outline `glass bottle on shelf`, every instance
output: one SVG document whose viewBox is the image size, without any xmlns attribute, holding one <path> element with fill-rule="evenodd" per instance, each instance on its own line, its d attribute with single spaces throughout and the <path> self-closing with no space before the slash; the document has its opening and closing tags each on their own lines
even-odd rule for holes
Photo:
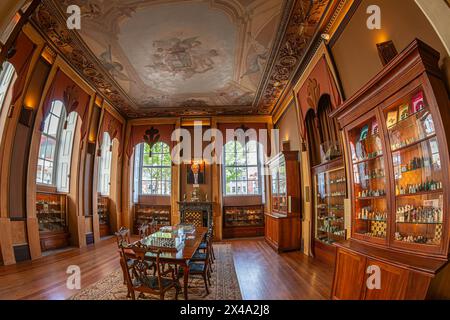
<svg viewBox="0 0 450 320">
<path fill-rule="evenodd" d="M 430 245 L 441 245 L 443 230 L 443 191 L 440 153 L 433 118 L 428 106 L 423 90 L 419 88 L 404 97 L 384 110 L 393 164 L 395 185 L 396 209 L 394 240 L 399 243 Z"/>
<path fill-rule="evenodd" d="M 384 164 L 384 158 L 378 120 L 373 116 L 348 132 L 350 143 L 350 150 L 352 159 L 353 177 L 353 188 L 355 211 L 354 224 L 353 229 L 355 234 L 371 239 L 375 238 L 385 240 L 387 236 L 387 227 L 388 215 L 386 195 L 386 180 Z"/>
<path fill-rule="evenodd" d="M 346 183 L 345 172 L 343 168 L 340 168 L 315 174 L 316 214 L 316 231 L 315 235 L 316 239 L 325 243 L 329 244 L 346 238 L 344 211 L 344 199 L 346 195 Z"/>
</svg>

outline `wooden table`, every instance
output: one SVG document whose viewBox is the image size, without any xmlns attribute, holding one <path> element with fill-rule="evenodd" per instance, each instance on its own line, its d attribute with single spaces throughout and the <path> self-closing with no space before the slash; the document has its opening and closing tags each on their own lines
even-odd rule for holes
<svg viewBox="0 0 450 320">
<path fill-rule="evenodd" d="M 199 247 L 205 236 L 209 228 L 203 227 L 196 227 L 194 232 L 186 234 L 187 237 L 182 248 L 176 252 L 162 252 L 160 255 L 160 261 L 163 263 L 175 264 L 183 267 L 184 292 L 184 296 L 185 300 L 188 300 L 188 293 L 187 286 L 188 288 L 189 266 L 189 262 Z M 145 245 L 145 238 L 140 241 Z M 194 237 L 191 240 L 190 237 Z"/>
</svg>

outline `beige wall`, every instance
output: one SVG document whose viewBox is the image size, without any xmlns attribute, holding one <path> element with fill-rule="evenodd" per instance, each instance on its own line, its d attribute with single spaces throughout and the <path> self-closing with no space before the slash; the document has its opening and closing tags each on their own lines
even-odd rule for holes
<svg viewBox="0 0 450 320">
<path fill-rule="evenodd" d="M 300 139 L 298 129 L 299 128 L 297 118 L 297 114 L 295 108 L 295 103 L 293 99 L 287 108 L 284 113 L 280 118 L 276 125 L 276 128 L 279 129 L 280 145 L 280 150 L 282 150 L 282 141 L 286 140 L 290 140 L 290 146 L 291 150 L 298 151 L 300 150 Z"/>
<path fill-rule="evenodd" d="M 391 39 L 400 53 L 416 37 L 430 45 L 441 53 L 441 64 L 448 80 L 450 76 L 450 63 L 448 54 L 441 40 L 428 20 L 414 0 L 363 0 L 340 37 L 337 41 L 332 50 L 346 97 L 350 97 L 382 69 L 382 65 L 378 55 L 376 44 Z M 368 5 L 378 5 L 381 9 L 381 30 L 369 30 L 365 24 L 369 16 L 366 12 Z"/>
</svg>

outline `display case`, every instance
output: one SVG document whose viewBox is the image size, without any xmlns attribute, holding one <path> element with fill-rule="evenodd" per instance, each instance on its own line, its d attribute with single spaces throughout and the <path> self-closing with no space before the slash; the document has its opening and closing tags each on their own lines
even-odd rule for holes
<svg viewBox="0 0 450 320">
<path fill-rule="evenodd" d="M 156 224 L 158 227 L 163 226 L 171 226 L 171 206 L 163 205 L 134 204 L 134 209 L 135 220 L 134 225 L 134 233 L 138 235 L 138 230 L 141 225 L 146 223 L 151 224 Z"/>
<path fill-rule="evenodd" d="M 440 142 L 436 132 L 435 119 L 423 87 L 420 85 L 406 92 L 398 99 L 388 105 L 383 111 L 388 137 L 387 145 L 390 151 L 390 157 L 392 162 L 395 199 L 392 212 L 393 234 L 392 245 L 399 248 L 439 253 L 442 245 L 444 233 L 444 196 L 443 183 L 445 175 L 440 155 L 446 150 L 440 147 Z"/>
<path fill-rule="evenodd" d="M 347 192 L 345 170 L 341 159 L 324 166 L 314 167 L 314 184 L 315 228 L 315 241 L 330 245 L 335 242 L 346 239 L 344 202 Z"/>
<path fill-rule="evenodd" d="M 352 222 L 352 234 L 350 240 L 335 243 L 337 255 L 332 294 L 332 299 L 420 299 L 449 297 L 450 282 L 442 280 L 450 278 L 450 267 L 448 263 L 449 243 L 449 224 L 448 213 L 450 194 L 449 146 L 450 130 L 450 105 L 448 95 L 439 68 L 439 53 L 421 41 L 416 39 L 360 90 L 331 115 L 336 117 L 345 134 L 347 163 L 351 178 Z M 374 265 L 380 266 L 381 289 L 366 290 L 367 268 Z"/>
<path fill-rule="evenodd" d="M 110 219 L 109 203 L 109 199 L 108 197 L 99 195 L 97 199 L 97 210 L 99 217 L 99 227 L 100 237 L 104 237 L 109 235 L 111 234 Z"/>
<path fill-rule="evenodd" d="M 284 251 L 300 249 L 301 243 L 300 188 L 300 172 L 299 153 L 296 151 L 284 151 L 267 162 L 270 171 L 271 199 L 271 211 L 265 213 L 265 237 L 268 244 L 278 251 Z"/>
<path fill-rule="evenodd" d="M 349 144 L 349 157 L 351 168 L 353 204 L 353 212 L 352 224 L 353 236 L 356 238 L 381 244 L 387 244 L 388 232 L 388 192 L 389 186 L 386 175 L 387 168 L 385 155 L 383 145 L 383 135 L 379 125 L 380 122 L 375 112 L 371 112 L 366 114 L 360 119 L 352 124 L 347 132 L 347 140 Z"/>
<path fill-rule="evenodd" d="M 253 237 L 262 236 L 264 235 L 264 205 L 243 205 L 241 206 L 224 206 L 223 211 L 223 237 L 226 238 Z"/>
<path fill-rule="evenodd" d="M 40 240 L 41 250 L 44 251 L 57 249 L 65 247 L 69 245 L 69 236 L 67 220 L 67 197 L 63 194 L 41 193 L 36 193 L 36 215 L 38 220 Z"/>
</svg>

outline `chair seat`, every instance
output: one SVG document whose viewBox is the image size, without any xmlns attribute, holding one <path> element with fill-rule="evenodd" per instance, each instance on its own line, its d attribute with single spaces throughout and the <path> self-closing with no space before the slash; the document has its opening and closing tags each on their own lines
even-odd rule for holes
<svg viewBox="0 0 450 320">
<path fill-rule="evenodd" d="M 201 253 L 203 252 L 196 251 L 192 258 L 193 261 L 202 261 L 206 260 L 206 253 Z"/>
<path fill-rule="evenodd" d="M 137 287 L 144 286 L 148 287 L 152 289 L 163 289 L 171 286 L 175 284 L 173 280 L 165 278 L 161 278 L 161 284 L 162 288 L 159 288 L 158 277 L 156 276 L 152 276 L 148 275 L 148 276 L 141 277 L 138 279 L 133 279 L 133 287 Z"/>
<path fill-rule="evenodd" d="M 201 274 L 204 272 L 205 264 L 201 263 L 196 263 L 190 262 L 189 265 L 189 273 L 192 274 Z M 180 267 L 179 270 L 179 277 L 182 277 L 184 272 L 184 271 L 183 267 Z"/>
</svg>

